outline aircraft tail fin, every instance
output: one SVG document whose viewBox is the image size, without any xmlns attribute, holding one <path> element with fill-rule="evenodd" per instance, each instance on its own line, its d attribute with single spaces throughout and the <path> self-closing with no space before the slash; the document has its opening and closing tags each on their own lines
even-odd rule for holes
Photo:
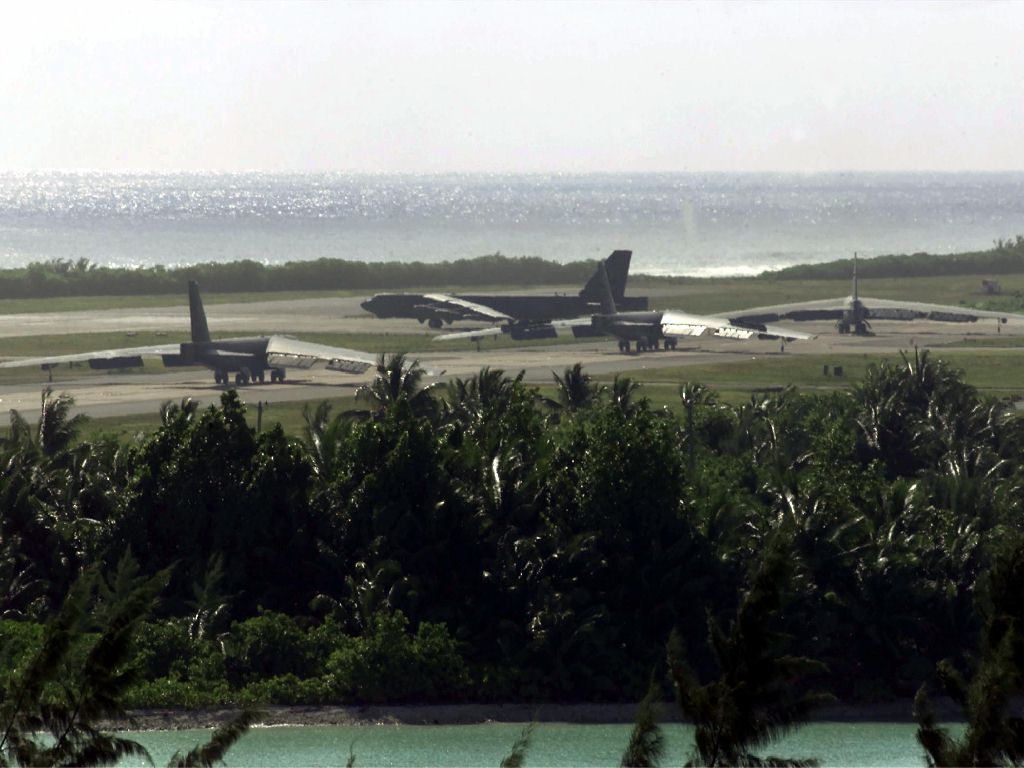
<svg viewBox="0 0 1024 768">
<path fill-rule="evenodd" d="M 853 261 L 853 271 L 852 298 L 854 303 L 858 302 L 858 288 L 857 265 L 857 252 L 855 251 Z"/>
<path fill-rule="evenodd" d="M 613 315 L 617 313 L 616 305 L 609 282 L 607 271 L 605 264 L 603 262 L 598 264 L 598 271 L 597 276 L 599 279 L 601 291 L 600 301 L 602 314 Z"/>
<path fill-rule="evenodd" d="M 606 274 L 605 282 L 613 297 L 618 302 L 623 298 L 627 281 L 632 252 L 628 250 L 616 250 L 603 261 L 579 294 L 582 299 L 592 302 L 603 302 L 603 295 L 605 291 L 601 283 L 600 273 L 603 266 Z"/>
<path fill-rule="evenodd" d="M 195 281 L 189 281 L 188 285 L 189 291 L 189 302 L 191 329 L 191 337 L 193 342 L 208 342 L 211 340 L 204 309 L 200 295 L 198 283 Z"/>
</svg>

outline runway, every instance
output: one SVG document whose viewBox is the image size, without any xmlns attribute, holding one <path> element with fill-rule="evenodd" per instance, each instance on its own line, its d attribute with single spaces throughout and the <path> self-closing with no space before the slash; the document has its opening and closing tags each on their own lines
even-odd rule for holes
<svg viewBox="0 0 1024 768">
<path fill-rule="evenodd" d="M 464 349 L 416 354 L 422 366 L 445 380 L 474 375 L 485 366 L 515 374 L 524 370 L 527 383 L 546 384 L 575 362 L 581 362 L 588 373 L 599 376 L 651 368 L 733 362 L 766 355 L 804 355 L 896 352 L 913 348 L 954 345 L 968 337 L 996 337 L 995 324 L 943 324 L 918 320 L 910 323 L 876 323 L 875 337 L 838 336 L 831 323 L 804 323 L 793 327 L 820 335 L 813 340 L 787 343 L 783 354 L 778 340 L 680 339 L 678 350 L 625 355 L 617 351 L 615 339 L 596 339 L 570 344 L 487 349 L 486 340 L 480 352 L 469 342 Z M 55 392 L 66 392 L 76 399 L 73 411 L 97 418 L 157 413 L 164 402 L 191 398 L 203 405 L 217 403 L 224 388 L 214 385 L 212 372 L 198 367 L 157 373 L 121 372 L 76 377 L 66 370 L 58 370 L 52 386 Z M 213 304 L 207 308 L 211 328 L 219 332 L 259 331 L 301 334 L 314 332 L 427 333 L 423 326 L 411 320 L 378 320 L 360 309 L 358 297 L 246 303 Z M 0 337 L 66 333 L 70 327 L 80 334 L 119 331 L 188 331 L 188 320 L 184 305 L 147 309 L 44 313 L 0 316 Z M 316 400 L 350 395 L 373 377 L 372 371 L 356 376 L 327 371 L 289 371 L 289 380 L 279 384 L 252 385 L 238 389 L 243 401 L 273 403 Z M 38 418 L 40 391 L 47 385 L 45 373 L 39 371 L 39 382 L 0 384 L 0 408 L 18 410 L 27 420 Z"/>
</svg>

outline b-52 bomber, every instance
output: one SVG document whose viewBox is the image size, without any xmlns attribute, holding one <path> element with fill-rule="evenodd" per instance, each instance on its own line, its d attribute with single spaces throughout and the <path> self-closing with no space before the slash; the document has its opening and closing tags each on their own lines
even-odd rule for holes
<svg viewBox="0 0 1024 768">
<path fill-rule="evenodd" d="M 505 333 L 518 340 L 555 337 L 556 333 L 548 322 L 555 319 L 570 318 L 598 311 L 601 305 L 603 289 L 599 282 L 599 270 L 576 295 L 532 294 L 511 295 L 499 294 L 458 294 L 440 293 L 422 294 L 392 293 L 375 295 L 361 304 L 364 309 L 380 318 L 411 318 L 437 329 L 454 321 L 467 320 L 500 323 L 498 333 Z M 625 297 L 625 290 L 632 252 L 628 250 L 616 250 L 598 266 L 606 271 L 606 279 L 617 306 L 625 310 L 643 310 L 647 308 L 647 297 Z M 581 329 L 578 335 L 594 335 L 587 329 Z"/>
<path fill-rule="evenodd" d="M 636 352 L 656 350 L 662 345 L 667 349 L 676 349 L 678 339 L 684 337 L 715 336 L 734 339 L 748 339 L 754 337 L 765 339 L 802 340 L 815 338 L 810 334 L 761 323 L 740 324 L 724 317 L 692 314 L 676 310 L 620 311 L 609 289 L 604 265 L 600 264 L 598 270 L 598 284 L 602 291 L 601 311 L 588 317 L 552 321 L 549 325 L 554 335 L 566 328 L 579 337 L 579 328 L 588 328 L 592 335 L 609 335 L 617 337 L 620 352 L 631 352 L 634 341 Z M 496 335 L 499 329 L 490 328 L 435 336 L 434 341 L 461 339 L 477 340 L 483 336 Z"/>
<path fill-rule="evenodd" d="M 731 321 L 740 324 L 759 324 L 781 320 L 802 321 L 834 320 L 838 333 L 862 336 L 872 335 L 871 320 L 896 321 L 927 320 L 941 322 L 972 323 L 982 319 L 993 319 L 1001 326 L 1011 320 L 1024 322 L 1024 316 L 1012 313 L 981 310 L 960 306 L 860 297 L 857 274 L 857 258 L 854 254 L 852 292 L 849 297 L 802 302 L 741 310 L 726 314 Z"/>
<path fill-rule="evenodd" d="M 211 338 L 197 282 L 188 281 L 191 334 L 191 342 L 104 350 L 64 355 L 24 358 L 0 363 L 0 368 L 36 366 L 49 370 L 63 363 L 87 362 L 92 369 L 119 369 L 143 366 L 143 357 L 160 357 L 166 367 L 203 366 L 213 370 L 216 384 L 228 385 L 232 373 L 236 385 L 263 383 L 268 371 L 272 382 L 284 382 L 287 368 L 308 369 L 321 365 L 329 370 L 356 374 L 363 373 L 376 363 L 374 356 L 359 351 L 311 343 L 280 335 L 215 340 Z"/>
</svg>

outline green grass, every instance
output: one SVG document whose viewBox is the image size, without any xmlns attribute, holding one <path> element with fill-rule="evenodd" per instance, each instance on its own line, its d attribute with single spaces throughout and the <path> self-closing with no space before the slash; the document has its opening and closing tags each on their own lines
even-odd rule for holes
<svg viewBox="0 0 1024 768">
<path fill-rule="evenodd" d="M 643 392 L 653 399 L 655 390 L 668 389 L 674 398 L 680 384 L 687 381 L 702 383 L 716 390 L 727 400 L 747 399 L 752 392 L 793 385 L 805 391 L 845 389 L 859 383 L 870 365 L 884 362 L 903 364 L 899 353 L 864 353 L 858 354 L 786 355 L 778 354 L 760 355 L 741 361 L 625 371 L 621 374 L 643 383 Z M 933 357 L 944 360 L 964 372 L 966 382 L 987 394 L 1000 397 L 1024 392 L 1024 356 L 1012 350 L 988 350 L 942 349 L 929 352 Z M 834 375 L 835 366 L 841 367 L 843 372 L 841 378 Z M 672 398 L 662 393 L 661 400 Z M 826 365 L 830 369 L 828 374 L 823 373 Z M 599 377 L 609 381 L 613 377 Z"/>
<path fill-rule="evenodd" d="M 280 424 L 286 434 L 300 438 L 304 436 L 305 421 L 303 415 L 303 408 L 308 405 L 312 408 L 325 400 L 332 405 L 332 414 L 353 410 L 364 406 L 355 402 L 354 394 L 346 397 L 322 398 L 306 401 L 271 403 L 264 408 L 262 419 L 259 418 L 257 408 L 253 405 L 247 406 L 246 416 L 249 424 L 255 429 L 260 421 L 263 430 L 271 429 L 275 424 Z M 83 440 L 94 440 L 100 437 L 111 437 L 123 443 L 133 441 L 139 436 L 151 433 L 161 426 L 159 412 L 119 417 L 91 418 L 83 426 L 80 435 Z M 241 393 L 246 396 L 248 389 Z"/>
<path fill-rule="evenodd" d="M 777 390 L 791 383 L 803 391 L 835 391 L 849 388 L 859 383 L 870 365 L 885 361 L 901 365 L 902 359 L 899 354 L 865 354 L 790 355 L 768 354 L 741 361 L 624 371 L 618 375 L 629 377 L 643 384 L 637 395 L 647 398 L 656 410 L 666 406 L 675 413 L 681 412 L 677 390 L 684 381 L 700 382 L 715 390 L 722 401 L 729 403 L 746 402 L 753 393 Z M 1000 397 L 1024 392 L 1024 356 L 1005 350 L 961 350 L 931 350 L 931 354 L 964 371 L 966 381 L 984 393 Z M 262 425 L 264 429 L 280 423 L 286 434 L 301 438 L 305 424 L 302 414 L 305 405 L 313 407 L 325 400 L 331 404 L 335 413 L 361 408 L 352 395 L 341 397 L 271 404 L 264 411 Z M 81 432 L 84 439 L 94 439 L 101 435 L 110 435 L 122 441 L 131 441 L 138 435 L 150 432 L 160 426 L 159 413 L 91 419 Z M 558 396 L 553 384 L 542 384 L 537 388 L 542 395 L 553 399 Z M 256 428 L 257 416 L 255 408 L 250 406 L 247 414 L 250 425 Z M 595 376 L 598 383 L 611 384 L 614 374 Z M 843 377 L 836 377 L 833 372 L 836 366 L 843 367 Z M 828 376 L 822 371 L 826 364 L 829 368 Z"/>
</svg>

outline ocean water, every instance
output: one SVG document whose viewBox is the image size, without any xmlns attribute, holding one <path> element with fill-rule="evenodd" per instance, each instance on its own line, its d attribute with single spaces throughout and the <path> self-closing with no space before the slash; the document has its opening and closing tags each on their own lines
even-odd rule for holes
<svg viewBox="0 0 1024 768">
<path fill-rule="evenodd" d="M 489 723 L 480 725 L 436 726 L 376 725 L 333 727 L 281 727 L 252 729 L 227 755 L 226 766 L 343 766 L 352 752 L 356 765 L 365 768 L 376 766 L 452 766 L 498 766 L 522 731 L 522 725 Z M 906 723 L 815 723 L 798 730 L 768 750 L 766 756 L 818 758 L 823 766 L 923 766 L 926 760 L 914 737 L 916 726 Z M 525 763 L 530 767 L 595 766 L 617 766 L 627 743 L 631 725 L 577 725 L 546 723 L 536 725 Z M 150 749 L 156 765 L 164 765 L 175 751 L 185 752 L 209 737 L 206 731 L 158 731 L 128 734 Z M 662 766 L 683 765 L 692 746 L 692 727 L 672 724 L 664 726 L 666 750 Z"/>
<path fill-rule="evenodd" d="M 56 259 L 86 260 L 99 265 L 144 266 L 250 259 L 269 264 L 329 257 L 370 261 L 441 261 L 496 253 L 537 256 L 559 261 L 602 257 L 615 248 L 632 248 L 634 272 L 701 275 L 748 274 L 798 263 L 815 263 L 849 256 L 854 250 L 866 255 L 927 251 L 942 254 L 990 247 L 996 239 L 1024 234 L 1024 173 L 770 174 L 512 175 L 383 176 L 336 174 L 193 173 L 161 174 L 62 173 L 0 174 L 0 268 Z"/>
</svg>

